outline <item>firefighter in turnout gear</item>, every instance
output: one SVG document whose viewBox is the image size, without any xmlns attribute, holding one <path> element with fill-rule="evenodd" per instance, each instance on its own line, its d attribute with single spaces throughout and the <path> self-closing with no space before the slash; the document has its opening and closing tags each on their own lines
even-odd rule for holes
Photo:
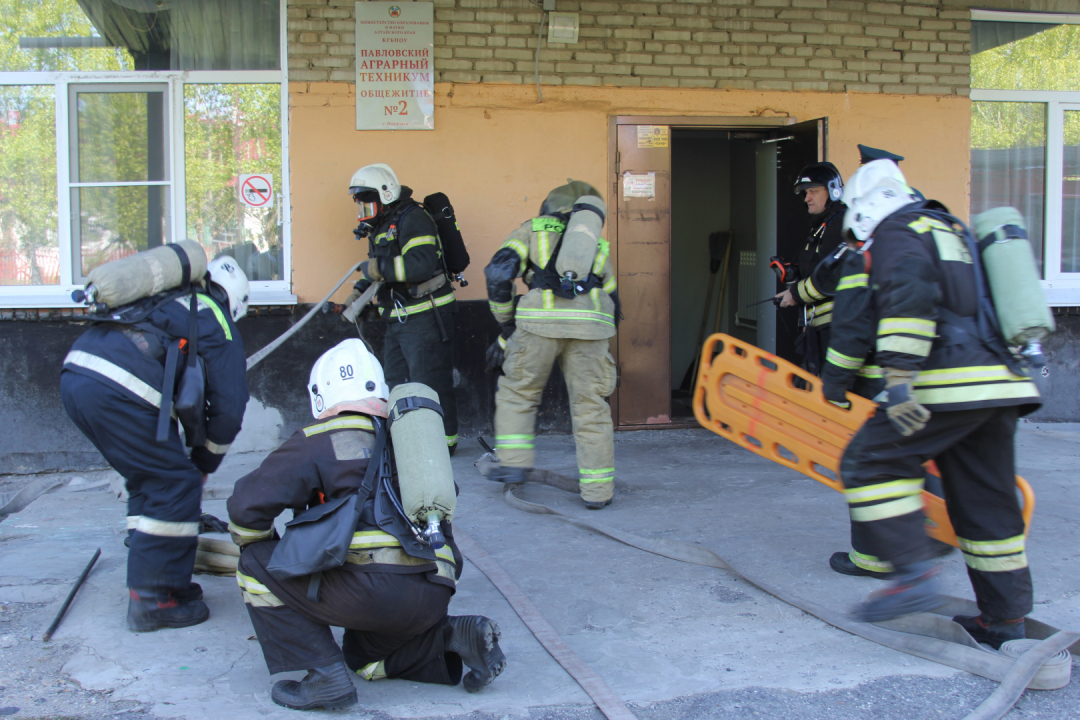
<svg viewBox="0 0 1080 720">
<path fill-rule="evenodd" d="M 302 428 L 266 458 L 260 467 L 237 482 L 228 503 L 231 535 L 242 549 L 236 576 L 270 674 L 308 670 L 302 681 L 282 680 L 273 685 L 272 700 L 292 709 L 341 708 L 357 703 L 354 673 L 364 679 L 401 678 L 411 681 L 455 685 L 462 680 L 463 665 L 471 669 L 464 677 L 465 689 L 474 693 L 492 681 L 504 667 L 497 623 L 481 616 L 449 617 L 446 612 L 464 564 L 448 521 L 441 524 L 446 545 L 427 548 L 423 558 L 405 551 L 403 542 L 412 540 L 409 528 L 390 524 L 381 529 L 375 524 L 374 494 L 358 500 L 359 516 L 344 565 L 324 571 L 313 601 L 309 575 L 279 581 L 266 569 L 278 544 L 273 521 L 287 508 L 296 513 L 359 491 L 388 414 L 388 389 L 381 366 L 359 339 L 347 339 L 327 352 L 314 364 L 308 385 L 314 423 Z M 331 626 L 344 627 L 343 649 L 333 639 Z M 392 446 L 388 431 L 383 429 L 387 449 Z"/>
<path fill-rule="evenodd" d="M 580 493 L 588 509 L 598 509 L 612 503 L 614 487 L 614 450 L 612 417 L 606 399 L 615 389 L 616 369 L 608 348 L 619 312 L 616 280 L 609 257 L 609 244 L 599 236 L 605 217 L 605 205 L 595 188 L 577 180 L 552 190 L 541 206 L 540 215 L 513 231 L 485 269 L 490 307 L 501 328 L 500 336 L 488 351 L 489 369 L 501 368 L 496 396 L 495 431 L 499 467 L 488 478 L 508 483 L 524 482 L 535 461 L 535 415 L 554 362 L 558 361 L 567 385 L 579 471 Z M 521 276 L 530 289 L 526 295 L 515 297 L 514 280 Z"/>
<path fill-rule="evenodd" d="M 923 463 L 934 458 L 941 472 L 948 509 L 982 615 L 955 618 L 976 640 L 998 647 L 1003 641 L 1024 637 L 1023 618 L 1032 607 L 1032 584 L 1025 553 L 1025 527 L 1015 492 L 1014 439 L 1017 418 L 1040 406 L 1039 392 L 1000 334 L 978 251 L 969 233 L 936 201 L 917 202 L 895 162 L 880 159 L 863 166 L 847 183 L 844 198 L 849 207 L 843 225 L 863 246 L 845 261 L 822 388 L 828 400 L 841 402 L 863 363 L 872 356 L 883 369 L 887 387 L 878 398 L 879 410 L 857 433 L 845 451 L 840 469 L 854 530 L 872 554 L 894 567 L 892 588 L 871 595 L 858 611 L 860 618 L 872 623 L 939 605 L 930 539 L 924 534 L 922 506 Z"/>
<path fill-rule="evenodd" d="M 235 322 L 247 314 L 248 280 L 233 258 L 223 256 L 209 263 L 209 287 L 196 293 L 197 323 L 191 315 L 192 293 L 185 292 L 152 311 L 142 322 L 126 325 L 99 321 L 77 340 L 63 362 L 61 393 L 66 413 L 124 479 L 129 494 L 127 520 L 129 546 L 127 572 L 129 592 L 128 625 L 133 632 L 146 632 L 165 627 L 185 627 L 203 622 L 210 616 L 199 585 L 191 582 L 195 561 L 203 484 L 209 474 L 216 471 L 239 430 L 248 399 L 244 347 Z M 193 323 L 197 328 L 197 355 L 205 367 L 206 441 L 186 452 L 175 420 L 164 414 L 163 442 L 157 442 L 163 392 L 171 404 L 175 381 L 165 382 L 168 348 L 175 345 L 186 353 Z"/>
<path fill-rule="evenodd" d="M 842 201 L 843 182 L 839 171 L 830 162 L 820 162 L 808 166 L 799 173 L 794 189 L 795 194 L 804 197 L 810 217 L 810 234 L 796 259 L 798 281 L 778 295 L 781 307 L 799 306 L 803 312 L 800 322 L 802 330 L 796 341 L 797 351 L 803 356 L 802 367 L 813 374 L 820 376 L 824 364 L 834 303 L 833 297 L 838 279 L 836 263 L 821 263 L 825 259 L 835 253 L 841 244 L 841 225 L 846 206 Z"/>
<path fill-rule="evenodd" d="M 387 324 L 382 362 L 390 389 L 406 382 L 420 382 L 432 388 L 441 399 L 446 440 L 452 455 L 458 443 L 457 407 L 453 379 L 453 353 L 456 304 L 435 222 L 422 205 L 413 199 L 411 189 L 401 185 L 391 167 L 380 163 L 359 168 L 351 179 L 349 191 L 358 208 L 359 225 L 354 232 L 358 239 L 368 238 L 369 258 L 362 266 L 363 279 L 357 282 L 346 304 L 351 304 L 374 280 L 384 283 L 376 295 L 381 317 Z"/>
</svg>

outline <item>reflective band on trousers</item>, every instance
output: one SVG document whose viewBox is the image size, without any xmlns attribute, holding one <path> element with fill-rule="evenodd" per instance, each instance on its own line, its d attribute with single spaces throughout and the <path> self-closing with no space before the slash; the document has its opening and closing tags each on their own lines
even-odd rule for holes
<svg viewBox="0 0 1080 720">
<path fill-rule="evenodd" d="M 923 507 L 922 497 L 918 495 L 914 495 L 883 503 L 861 507 L 850 507 L 850 516 L 853 521 L 862 522 L 869 522 L 894 517 L 898 517 L 913 512 L 921 511 Z"/>
<path fill-rule="evenodd" d="M 615 467 L 592 470 L 583 469 L 579 471 L 579 482 L 585 484 L 593 483 L 614 482 Z"/>
<path fill-rule="evenodd" d="M 873 501 L 919 494 L 922 489 L 923 479 L 900 479 L 882 483 L 844 490 L 847 501 L 851 504 L 863 503 Z"/>
<path fill-rule="evenodd" d="M 496 435 L 496 449 L 534 449 L 534 435 Z"/>
<path fill-rule="evenodd" d="M 957 537 L 958 543 L 962 550 L 971 554 L 988 556 L 1013 554 L 1023 552 L 1026 547 L 1026 538 L 1023 534 L 1009 538 L 983 541 L 973 541 Z"/>
<path fill-rule="evenodd" d="M 160 408 L 161 400 L 161 393 L 128 371 L 103 358 L 82 351 L 72 350 L 64 359 L 64 365 L 70 364 L 90 370 L 107 378 L 120 385 L 155 407 Z"/>
<path fill-rule="evenodd" d="M 199 522 L 175 522 L 158 520 L 140 515 L 134 529 L 144 534 L 162 537 L 198 537 Z"/>
<path fill-rule="evenodd" d="M 997 557 L 990 557 L 975 555 L 963 552 L 965 562 L 971 569 L 987 572 L 1006 572 L 1021 569 L 1028 567 L 1026 553 L 1022 552 L 1017 554 Z"/>
<path fill-rule="evenodd" d="M 241 590 L 244 602 L 254 607 L 280 607 L 285 604 L 265 586 L 252 577 L 237 572 L 236 577 Z"/>
<path fill-rule="evenodd" d="M 879 560 L 876 556 L 860 553 L 852 549 L 849 553 L 849 559 L 858 567 L 875 572 L 885 573 L 894 571 L 894 567 L 891 562 Z"/>
</svg>

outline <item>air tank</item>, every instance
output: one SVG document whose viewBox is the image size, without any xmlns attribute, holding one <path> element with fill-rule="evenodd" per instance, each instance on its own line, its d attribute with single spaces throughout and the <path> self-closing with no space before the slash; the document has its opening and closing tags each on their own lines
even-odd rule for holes
<svg viewBox="0 0 1080 720">
<path fill-rule="evenodd" d="M 1040 342 L 1055 329 L 1055 324 L 1042 289 L 1033 251 L 1028 240 L 1023 217 L 1017 209 L 1010 207 L 999 207 L 984 212 L 974 217 L 972 228 L 979 241 L 980 253 L 1003 336 L 1010 345 L 1026 346 L 1024 353 L 1038 364 L 1042 356 Z"/>
<path fill-rule="evenodd" d="M 572 280 L 584 280 L 590 273 L 595 260 L 606 211 L 604 202 L 600 197 L 588 195 L 577 199 L 564 231 L 556 263 L 556 270 L 560 278 L 568 278 Z"/>
<path fill-rule="evenodd" d="M 390 430 L 397 470 L 402 506 L 408 519 L 417 525 L 425 528 L 424 534 L 434 547 L 441 547 L 445 541 L 439 527 L 440 520 L 452 521 L 456 505 L 456 491 L 442 418 L 437 411 L 410 401 L 421 399 L 439 403 L 438 394 L 426 385 L 419 383 L 407 383 L 394 387 L 389 396 L 391 424 Z M 398 406 L 404 400 L 403 407 Z"/>
<path fill-rule="evenodd" d="M 186 240 L 175 243 L 161 246 L 98 266 L 89 273 L 85 288 L 72 294 L 75 300 L 105 306 L 110 309 L 116 308 L 163 291 L 181 286 L 183 282 L 183 270 L 178 251 L 185 255 L 190 265 L 190 282 L 202 280 L 207 270 L 207 258 L 202 246 L 196 241 Z"/>
</svg>

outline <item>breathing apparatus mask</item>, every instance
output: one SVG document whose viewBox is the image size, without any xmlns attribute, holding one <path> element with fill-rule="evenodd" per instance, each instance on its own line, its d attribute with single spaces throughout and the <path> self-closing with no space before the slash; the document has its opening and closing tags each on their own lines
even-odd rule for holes
<svg viewBox="0 0 1080 720">
<path fill-rule="evenodd" d="M 352 197 L 357 206 L 358 220 L 359 224 L 354 232 L 358 239 L 368 237 L 374 230 L 379 216 L 383 208 L 377 191 L 366 188 L 350 188 L 353 192 Z"/>
</svg>

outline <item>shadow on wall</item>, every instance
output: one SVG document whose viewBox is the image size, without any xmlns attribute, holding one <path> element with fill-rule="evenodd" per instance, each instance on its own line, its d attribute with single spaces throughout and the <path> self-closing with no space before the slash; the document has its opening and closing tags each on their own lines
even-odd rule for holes
<svg viewBox="0 0 1080 720">
<path fill-rule="evenodd" d="M 59 381 L 63 358 L 88 323 L 61 319 L 57 311 L 55 320 L 19 320 L 0 323 L 0 401 L 0 475 L 85 470 L 105 467 L 104 459 L 68 418 L 60 400 Z M 347 337 L 356 337 L 356 327 L 342 321 L 338 315 L 318 313 L 298 334 L 248 373 L 251 398 L 245 415 L 244 428 L 234 444 L 232 452 L 267 451 L 277 446 L 298 428 L 312 421 L 306 386 L 311 367 L 320 354 Z M 486 350 L 499 332 L 485 301 L 459 301 L 456 319 L 455 378 L 463 451 L 481 453 L 473 438 L 482 433 L 491 436 L 497 376 L 484 372 Z M 303 306 L 245 318 L 238 325 L 248 357 L 263 347 L 296 323 L 310 307 Z M 566 387 L 556 366 L 544 392 L 537 424 L 538 432 L 570 432 Z M 385 323 L 378 321 L 362 324 L 362 332 L 378 357 L 382 354 Z"/>
</svg>

